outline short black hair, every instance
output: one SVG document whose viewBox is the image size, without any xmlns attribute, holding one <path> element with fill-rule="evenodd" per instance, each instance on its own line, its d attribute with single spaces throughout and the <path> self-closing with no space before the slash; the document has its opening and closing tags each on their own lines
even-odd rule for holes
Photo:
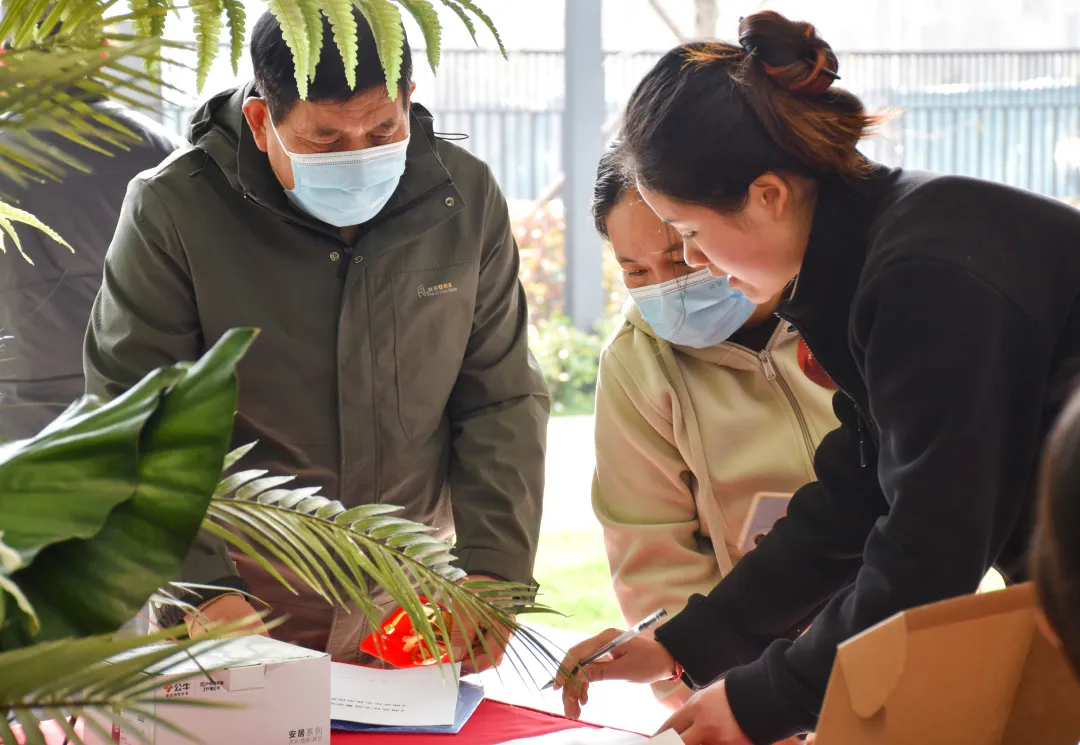
<svg viewBox="0 0 1080 745">
<path fill-rule="evenodd" d="M 340 55 L 328 19 L 323 15 L 323 41 L 314 81 L 309 86 L 307 99 L 316 102 L 345 102 L 357 94 L 385 85 L 385 77 L 372 30 L 359 10 L 354 8 L 353 15 L 357 26 L 356 85 L 353 90 L 349 87 Z M 251 35 L 251 56 L 256 85 L 259 93 L 266 101 L 272 119 L 278 123 L 288 115 L 299 99 L 299 93 L 296 85 L 292 52 L 285 42 L 277 20 L 269 10 L 257 20 Z M 400 95 L 407 95 L 412 77 L 412 60 L 407 37 L 403 46 L 401 70 L 398 85 Z"/>
<path fill-rule="evenodd" d="M 628 181 L 619 156 L 619 141 L 613 141 L 600 159 L 598 165 L 592 205 L 592 214 L 597 232 L 606 240 L 611 240 L 606 226 L 609 215 L 628 188 Z"/>
</svg>

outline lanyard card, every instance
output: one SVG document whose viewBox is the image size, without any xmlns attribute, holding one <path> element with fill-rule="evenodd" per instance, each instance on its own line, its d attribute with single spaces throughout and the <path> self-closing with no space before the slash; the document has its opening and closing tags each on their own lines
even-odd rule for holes
<svg viewBox="0 0 1080 745">
<path fill-rule="evenodd" d="M 758 493 L 754 498 L 750 508 L 749 514 L 743 528 L 739 543 L 741 553 L 745 554 L 754 548 L 759 540 L 771 530 L 776 521 L 785 515 L 791 496 L 786 494 L 768 493 Z"/>
</svg>

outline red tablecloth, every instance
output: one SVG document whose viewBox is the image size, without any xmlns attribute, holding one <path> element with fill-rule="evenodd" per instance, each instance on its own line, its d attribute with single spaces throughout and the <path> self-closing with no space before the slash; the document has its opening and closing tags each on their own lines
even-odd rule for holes
<svg viewBox="0 0 1080 745">
<path fill-rule="evenodd" d="M 494 745 L 515 739 L 538 736 L 576 727 L 589 726 L 547 713 L 485 699 L 458 735 L 422 734 L 395 734 L 332 732 L 330 745 L 450 745 L 451 738 L 454 745 Z M 48 745 L 61 745 L 64 739 L 62 730 L 51 722 L 43 726 Z"/>
</svg>

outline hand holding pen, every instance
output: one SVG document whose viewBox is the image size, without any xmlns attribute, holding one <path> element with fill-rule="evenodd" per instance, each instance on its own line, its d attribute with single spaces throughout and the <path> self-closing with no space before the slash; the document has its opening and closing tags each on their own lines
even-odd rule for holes
<svg viewBox="0 0 1080 745">
<path fill-rule="evenodd" d="M 565 713 L 568 718 L 575 719 L 580 715 L 581 705 L 587 702 L 590 682 L 618 679 L 641 683 L 650 683 L 671 678 L 678 666 L 668 651 L 656 641 L 641 635 L 667 616 L 661 609 L 624 632 L 610 629 L 573 647 L 562 664 L 560 672 L 553 682 L 556 690 L 562 689 Z M 604 656 L 610 656 L 611 660 L 604 660 Z"/>
</svg>

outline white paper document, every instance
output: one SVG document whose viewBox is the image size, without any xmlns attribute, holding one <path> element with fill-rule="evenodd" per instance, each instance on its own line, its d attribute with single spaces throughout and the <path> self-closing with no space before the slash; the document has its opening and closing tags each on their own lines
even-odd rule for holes
<svg viewBox="0 0 1080 745">
<path fill-rule="evenodd" d="M 610 728 L 577 727 L 535 737 L 518 739 L 505 742 L 503 745 L 682 745 L 682 740 L 674 730 L 666 730 L 651 738 Z"/>
<path fill-rule="evenodd" d="M 435 666 L 384 670 L 343 663 L 333 662 L 331 666 L 331 719 L 374 725 L 423 727 L 454 725 L 458 696 L 458 677 L 461 665 L 439 667 Z"/>
</svg>

